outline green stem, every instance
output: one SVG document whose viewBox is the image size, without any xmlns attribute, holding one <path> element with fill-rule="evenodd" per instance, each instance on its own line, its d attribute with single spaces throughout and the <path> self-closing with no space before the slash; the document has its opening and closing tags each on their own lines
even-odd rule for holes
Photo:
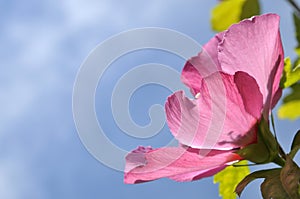
<svg viewBox="0 0 300 199">
<path fill-rule="evenodd" d="M 282 167 L 285 165 L 285 160 L 278 155 L 273 161 L 274 163 Z"/>
<path fill-rule="evenodd" d="M 280 156 L 284 159 L 286 159 L 286 154 L 283 149 L 278 142 L 279 148 L 279 152 Z"/>
<path fill-rule="evenodd" d="M 298 13 L 299 16 L 300 14 L 300 8 L 297 3 L 293 0 L 287 0 L 287 1 Z"/>
</svg>

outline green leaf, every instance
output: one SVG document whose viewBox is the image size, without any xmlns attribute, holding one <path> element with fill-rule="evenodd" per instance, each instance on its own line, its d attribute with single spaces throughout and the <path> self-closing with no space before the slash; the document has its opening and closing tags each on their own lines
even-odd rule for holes
<svg viewBox="0 0 300 199">
<path fill-rule="evenodd" d="M 283 100 L 283 104 L 281 106 L 278 111 L 278 117 L 281 119 L 287 119 L 294 120 L 300 117 L 300 83 L 297 83 L 290 87 L 292 88 L 291 93 L 286 96 Z"/>
<path fill-rule="evenodd" d="M 297 145 L 296 147 L 292 149 L 288 155 L 293 159 L 297 153 L 300 149 L 300 145 Z"/>
<path fill-rule="evenodd" d="M 211 21 L 212 29 L 216 31 L 222 31 L 227 30 L 229 26 L 242 20 L 243 19 L 251 17 L 260 13 L 260 9 L 259 2 L 258 0 L 222 0 L 218 5 L 213 8 L 212 13 Z"/>
<path fill-rule="evenodd" d="M 236 193 L 240 196 L 244 189 L 249 183 L 258 178 L 265 178 L 264 182 L 261 185 L 261 190 L 263 198 L 268 199 L 272 198 L 285 199 L 285 198 L 298 199 L 300 198 L 299 193 L 300 171 L 299 167 L 293 162 L 291 158 L 287 156 L 286 164 L 282 169 L 280 168 L 257 171 L 252 173 L 247 176 L 240 182 L 236 188 Z"/>
<path fill-rule="evenodd" d="M 292 150 L 298 146 L 300 146 L 300 131 L 299 129 L 294 137 L 291 147 L 291 151 Z"/>
<path fill-rule="evenodd" d="M 290 199 L 289 195 L 286 192 L 281 182 L 280 177 L 280 172 L 277 172 L 272 175 L 267 176 L 264 181 L 261 185 L 261 189 L 262 195 L 264 199 Z"/>
<path fill-rule="evenodd" d="M 293 15 L 295 29 L 295 33 L 298 44 L 298 47 L 295 49 L 297 54 L 298 54 L 299 57 L 299 55 L 297 51 L 298 48 L 299 50 L 300 44 L 299 46 L 300 42 L 300 19 L 297 14 L 298 13 L 294 12 Z"/>
<path fill-rule="evenodd" d="M 297 107 L 300 107 L 300 101 L 293 101 L 291 102 L 290 102 L 281 106 L 278 112 L 278 114 L 279 118 L 286 119 L 294 120 L 300 116 L 300 109 Z"/>
<path fill-rule="evenodd" d="M 284 68 L 283 75 L 281 79 L 280 84 L 281 88 L 286 88 L 291 86 L 296 83 L 300 80 L 300 65 L 292 69 L 292 66 L 291 61 L 289 57 L 286 57 L 284 61 Z"/>
<path fill-rule="evenodd" d="M 298 130 L 298 131 L 294 137 L 291 147 L 291 152 L 290 150 L 289 156 L 293 159 L 294 157 L 297 153 L 300 148 L 300 130 Z"/>
<path fill-rule="evenodd" d="M 278 169 L 278 168 L 276 169 L 262 170 L 254 172 L 246 176 L 237 186 L 235 192 L 240 196 L 245 187 L 251 182 L 256 179 L 261 178 L 267 178 L 269 176 L 276 175 L 281 172 L 279 171 L 282 169 Z"/>
<path fill-rule="evenodd" d="M 260 7 L 259 0 L 246 0 L 242 8 L 242 11 L 240 19 L 245 19 L 251 17 L 255 15 L 259 15 L 260 13 Z"/>
<path fill-rule="evenodd" d="M 278 144 L 276 139 L 272 133 L 271 132 L 269 126 L 269 121 L 263 118 L 262 116 L 261 122 L 260 120 L 258 131 L 258 135 L 261 136 L 262 140 L 265 144 L 267 147 L 269 151 L 269 161 L 272 161 L 276 156 L 277 158 L 278 150 Z"/>
<path fill-rule="evenodd" d="M 292 86 L 291 87 L 291 91 L 288 95 L 284 97 L 283 102 L 284 103 L 288 103 L 294 101 L 300 100 L 300 83 L 298 83 Z"/>
<path fill-rule="evenodd" d="M 247 166 L 237 166 L 239 167 L 231 166 L 226 167 L 226 168 L 215 175 L 214 176 L 214 183 L 219 183 L 219 193 L 223 198 L 224 199 L 234 199 L 236 198 L 235 189 L 238 183 L 246 176 L 250 173 L 249 167 Z M 240 162 L 235 165 L 246 165 L 248 161 L 240 161 Z"/>
<path fill-rule="evenodd" d="M 286 163 L 284 167 L 282 169 L 280 175 L 280 179 L 282 183 L 282 185 L 288 195 L 293 199 L 298 199 L 300 198 L 300 194 L 298 192 L 300 184 L 299 185 L 300 179 L 300 170 L 299 168 L 293 160 L 288 156 L 287 155 Z"/>
<path fill-rule="evenodd" d="M 227 0 L 220 2 L 214 9 L 213 7 L 211 21 L 212 29 L 219 32 L 228 29 L 229 26 L 240 21 L 240 17 L 242 12 L 242 8 L 245 2 L 245 0 Z"/>
<path fill-rule="evenodd" d="M 245 159 L 258 164 L 266 163 L 270 162 L 269 159 L 269 151 L 264 143 L 260 141 L 257 141 L 259 142 L 247 146 L 237 151 L 236 153 Z M 260 138 L 259 140 L 261 140 Z"/>
<path fill-rule="evenodd" d="M 252 162 L 260 164 L 264 163 L 268 163 L 274 161 L 277 156 L 278 152 L 278 145 L 276 140 L 272 133 L 270 132 L 268 123 L 269 122 L 262 118 L 258 126 L 259 126 L 258 131 L 257 138 L 257 142 L 253 144 L 247 146 L 237 151 L 237 154 L 244 158 L 245 159 L 249 160 Z"/>
<path fill-rule="evenodd" d="M 254 172 L 245 177 L 238 185 L 236 189 L 236 193 L 240 196 L 245 187 L 246 186 L 251 182 L 256 179 L 260 178 L 264 178 L 265 179 L 263 183 L 261 185 L 261 189 L 262 195 L 264 199 L 288 199 L 290 198 L 281 180 L 282 177 L 287 177 L 287 181 L 286 183 L 289 187 L 289 189 L 293 189 L 293 193 L 298 191 L 297 190 L 295 186 L 295 178 L 296 178 L 296 183 L 299 176 L 300 178 L 300 175 L 297 177 L 293 177 L 289 176 L 290 169 L 288 170 L 289 169 L 284 170 L 280 168 L 275 168 L 277 169 L 262 170 Z M 294 174 L 298 175 L 298 173 L 291 173 Z"/>
</svg>

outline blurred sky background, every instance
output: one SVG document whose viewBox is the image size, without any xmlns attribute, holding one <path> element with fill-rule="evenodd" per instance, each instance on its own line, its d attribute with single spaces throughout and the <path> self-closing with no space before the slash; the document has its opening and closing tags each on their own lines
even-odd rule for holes
<svg viewBox="0 0 300 199">
<path fill-rule="evenodd" d="M 0 199 L 25 199 L 29 198 L 58 199 L 66 198 L 79 199 L 128 198 L 132 199 L 169 198 L 177 199 L 182 198 L 196 199 L 205 198 L 218 198 L 218 186 L 213 184 L 212 177 L 189 183 L 179 183 L 166 179 L 135 185 L 123 185 L 123 173 L 106 167 L 100 163 L 89 154 L 79 139 L 72 117 L 72 89 L 80 65 L 96 45 L 113 35 L 129 29 L 149 26 L 169 28 L 186 34 L 204 45 L 214 34 L 210 28 L 209 20 L 211 8 L 219 1 L 189 0 L 151 0 L 147 1 L 135 0 L 124 1 L 108 0 L 95 1 L 91 0 L 51 0 L 29 0 L 25 1 L 9 0 L 0 0 L 0 23 L 1 27 L 0 38 L 0 61 L 1 65 L 0 86 Z M 138 145 L 164 146 L 172 137 L 166 125 L 161 134 L 149 139 L 135 139 L 122 133 L 113 121 L 112 115 L 109 109 L 111 92 L 118 78 L 128 70 L 136 65 L 151 62 L 164 63 L 180 71 L 185 61 L 167 53 L 148 50 L 141 52 L 133 53 L 119 60 L 105 73 L 96 93 L 96 110 L 106 110 L 103 112 L 97 111 L 99 121 L 107 135 L 115 144 L 127 150 L 133 149 Z M 171 92 L 159 86 L 149 85 L 138 90 L 131 99 L 130 104 L 132 117 L 139 125 L 146 125 L 149 121 L 147 110 L 154 103 L 164 104 L 166 98 Z M 290 6 L 283 0 L 274 0 L 270 1 L 261 1 L 263 13 L 274 12 L 281 16 L 281 32 L 286 55 L 293 57 L 293 49 L 296 45 Z M 300 121 L 279 121 L 275 120 L 279 139 L 286 150 L 288 149 L 294 134 L 300 125 Z M 257 180 L 249 185 L 242 194 L 243 199 L 260 198 L 259 185 L 261 181 Z"/>
</svg>

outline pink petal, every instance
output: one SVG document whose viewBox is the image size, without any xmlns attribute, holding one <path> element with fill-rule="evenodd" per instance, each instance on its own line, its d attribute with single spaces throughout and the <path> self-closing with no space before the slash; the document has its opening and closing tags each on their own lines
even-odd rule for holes
<svg viewBox="0 0 300 199">
<path fill-rule="evenodd" d="M 139 156 L 140 160 L 143 159 L 143 164 L 138 163 L 133 161 L 136 160 L 137 152 L 132 152 L 127 155 L 126 160 L 125 178 L 124 179 L 125 183 L 131 184 L 136 183 L 142 182 L 149 181 L 161 178 L 166 177 L 179 181 L 189 181 L 212 175 L 222 169 L 230 162 L 242 159 L 237 154 L 233 153 L 235 151 L 222 151 L 212 150 L 214 151 L 197 150 L 188 148 L 186 149 L 182 147 L 169 147 L 165 148 L 161 148 L 148 151 L 140 151 Z M 130 167 L 133 165 L 138 165 L 135 167 Z M 132 159 L 132 155 L 136 157 Z M 127 165 L 132 165 L 128 168 Z"/>
<path fill-rule="evenodd" d="M 243 100 L 243 104 L 245 108 L 245 110 L 253 116 L 259 119 L 261 116 L 263 105 L 263 97 L 256 82 L 254 78 L 243 72 L 237 72 L 234 76 L 234 81 L 241 96 Z"/>
<path fill-rule="evenodd" d="M 223 36 L 223 33 L 219 33 L 213 38 L 205 45 L 200 53 L 196 56 L 187 61 L 183 69 L 181 79 L 183 83 L 187 85 L 190 89 L 192 94 L 195 95 L 200 92 L 201 88 L 201 84 L 202 78 L 204 78 L 215 72 L 220 70 L 220 67 L 219 62 L 217 56 L 217 50 L 218 44 L 221 40 Z"/>
<path fill-rule="evenodd" d="M 212 176 L 222 170 L 229 165 L 224 164 L 224 165 L 213 168 L 188 173 L 177 175 L 176 175 L 169 177 L 170 179 L 181 182 L 184 182 L 198 180 L 203 178 Z"/>
<path fill-rule="evenodd" d="M 254 79 L 244 72 L 238 72 L 233 76 L 222 73 L 215 73 L 205 78 L 202 84 L 202 88 L 200 98 L 193 100 L 186 98 L 181 90 L 169 97 L 165 106 L 166 110 L 168 124 L 173 135 L 181 143 L 196 148 L 219 149 L 232 149 L 247 145 L 256 141 L 256 133 L 254 127 L 261 114 L 262 106 L 262 96 Z"/>
<path fill-rule="evenodd" d="M 279 87 L 279 83 L 281 76 L 284 63 L 283 60 L 284 56 L 282 46 L 279 29 L 279 16 L 275 14 L 267 14 L 251 18 L 231 26 L 224 34 L 223 39 L 219 46 L 218 58 L 223 72 L 234 75 L 233 74 L 238 71 L 243 71 L 254 77 L 258 85 L 263 96 L 263 102 L 265 105 L 265 111 L 268 114 L 273 105 L 277 103 L 281 90 Z"/>
</svg>

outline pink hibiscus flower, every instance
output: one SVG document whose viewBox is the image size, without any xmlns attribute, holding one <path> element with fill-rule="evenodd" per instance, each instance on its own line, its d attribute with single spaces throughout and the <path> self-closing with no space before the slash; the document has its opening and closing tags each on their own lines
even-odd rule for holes
<svg viewBox="0 0 300 199">
<path fill-rule="evenodd" d="M 279 30 L 279 16 L 272 14 L 267 14 L 248 19 L 233 25 L 226 31 L 218 34 L 207 43 L 196 57 L 192 57 L 185 65 L 182 74 L 182 80 L 190 89 L 196 99 L 189 99 L 184 95 L 183 91 L 179 91 L 169 96 L 165 106 L 168 124 L 173 135 L 179 142 L 179 147 L 166 147 L 155 149 L 148 147 L 140 147 L 127 155 L 124 182 L 129 183 L 138 183 L 165 177 L 178 181 L 190 181 L 213 175 L 227 166 L 244 158 L 234 153 L 240 149 L 257 142 L 257 125 L 262 117 L 268 120 L 270 112 L 281 96 L 281 88 L 279 88 L 279 82 L 282 74 L 284 57 Z"/>
</svg>

